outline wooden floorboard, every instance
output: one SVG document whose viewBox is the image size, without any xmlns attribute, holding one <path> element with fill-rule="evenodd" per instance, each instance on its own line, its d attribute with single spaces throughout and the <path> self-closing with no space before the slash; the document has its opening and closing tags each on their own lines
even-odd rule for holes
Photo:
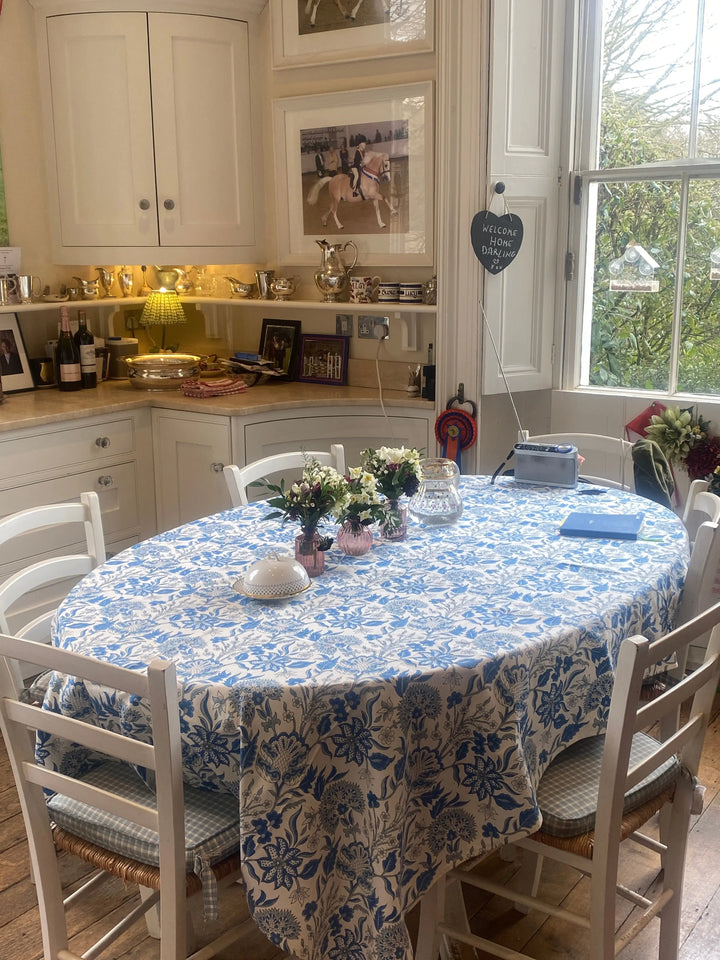
<svg viewBox="0 0 720 960">
<path fill-rule="evenodd" d="M 680 960 L 709 960 L 720 955 L 717 932 L 720 928 L 720 700 L 718 696 L 705 744 L 701 773 L 706 788 L 704 813 L 693 819 L 688 850 L 682 921 L 682 941 Z M 22 818 L 5 748 L 0 737 L 0 940 L 3 960 L 42 960 L 42 948 L 34 885 L 30 879 L 28 852 Z M 567 923 L 546 919 L 533 912 L 523 917 L 505 903 L 474 889 L 466 894 L 466 906 L 474 931 L 486 931 L 514 949 L 523 949 L 538 960 L 581 960 L 585 955 L 585 935 Z M 218 955 L 221 960 L 283 960 L 284 955 L 263 936 L 250 918 L 241 888 L 235 887 L 223 892 L 222 919 L 214 924 L 204 924 L 199 914 L 202 905 L 196 896 L 192 908 L 200 944 L 231 925 L 243 924 L 239 941 Z M 119 881 L 113 880 L 82 907 L 72 908 L 72 948 L 81 952 L 114 916 L 119 903 L 136 896 L 132 888 L 125 890 Z M 552 864 L 544 871 L 544 894 L 572 909 L 587 904 L 588 884 L 567 867 Z M 110 960 L 159 960 L 159 943 L 148 936 L 144 923 L 139 923 L 102 956 Z M 645 851 L 639 850 L 623 858 L 623 874 L 641 875 L 637 889 L 649 888 L 656 880 L 656 871 Z M 655 960 L 657 953 L 657 924 L 651 924 L 622 955 L 623 960 Z M 494 854 L 477 869 L 502 881 L 518 869 Z M 63 879 L 72 886 L 87 870 L 76 858 L 62 855 Z M 411 934 L 417 929 L 417 908 L 408 917 Z M 478 960 L 486 960 L 487 955 L 478 954 Z"/>
</svg>

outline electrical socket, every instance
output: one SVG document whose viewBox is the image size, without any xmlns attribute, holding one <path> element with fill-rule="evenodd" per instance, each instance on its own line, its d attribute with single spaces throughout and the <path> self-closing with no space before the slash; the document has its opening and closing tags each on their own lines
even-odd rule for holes
<svg viewBox="0 0 720 960">
<path fill-rule="evenodd" d="M 361 315 L 358 318 L 358 338 L 383 340 L 389 338 L 389 317 Z"/>
<path fill-rule="evenodd" d="M 126 330 L 133 330 L 139 326 L 140 319 L 143 311 L 139 309 L 129 309 L 124 312 L 125 318 L 125 326 Z"/>
</svg>

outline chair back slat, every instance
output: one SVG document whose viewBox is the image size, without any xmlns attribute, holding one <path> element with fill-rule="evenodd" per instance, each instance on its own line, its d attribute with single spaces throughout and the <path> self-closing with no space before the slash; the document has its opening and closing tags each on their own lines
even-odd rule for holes
<svg viewBox="0 0 720 960">
<path fill-rule="evenodd" d="M 332 444 L 329 451 L 297 451 L 285 452 L 265 457 L 251 463 L 241 468 L 233 464 L 224 466 L 224 472 L 233 507 L 249 504 L 248 486 L 262 480 L 272 479 L 274 475 L 290 470 L 302 470 L 308 460 L 316 459 L 322 466 L 332 466 L 338 473 L 345 474 L 345 462 L 344 447 L 340 444 Z"/>
</svg>

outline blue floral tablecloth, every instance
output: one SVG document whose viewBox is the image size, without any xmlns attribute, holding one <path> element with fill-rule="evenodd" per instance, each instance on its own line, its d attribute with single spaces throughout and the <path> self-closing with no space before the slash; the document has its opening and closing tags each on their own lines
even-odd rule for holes
<svg viewBox="0 0 720 960">
<path fill-rule="evenodd" d="M 142 667 L 159 654 L 177 664 L 186 779 L 238 795 L 246 889 L 253 917 L 269 939 L 303 960 L 394 960 L 411 955 L 403 916 L 437 877 L 452 866 L 539 826 L 533 791 L 543 770 L 560 750 L 606 723 L 618 644 L 627 634 L 662 635 L 672 627 L 688 558 L 687 536 L 676 515 L 650 501 L 612 489 L 593 497 L 578 490 L 523 486 L 508 478 L 463 477 L 463 518 L 452 527 L 430 528 L 411 522 L 405 543 L 376 543 L 364 558 L 345 557 L 334 546 L 327 556 L 325 573 L 305 592 L 289 600 L 257 603 L 232 586 L 248 564 L 274 548 L 291 549 L 295 530 L 264 518 L 269 508 L 262 504 L 231 510 L 170 531 L 120 553 L 83 580 L 60 606 L 56 626 L 57 643 L 126 666 Z M 47 694 L 46 706 L 143 733 L 147 719 L 138 703 L 116 702 L 57 677 Z M 644 512 L 645 524 L 637 542 L 560 537 L 559 525 L 569 512 Z M 39 749 L 39 760 L 77 769 L 87 760 L 51 741 Z"/>
</svg>

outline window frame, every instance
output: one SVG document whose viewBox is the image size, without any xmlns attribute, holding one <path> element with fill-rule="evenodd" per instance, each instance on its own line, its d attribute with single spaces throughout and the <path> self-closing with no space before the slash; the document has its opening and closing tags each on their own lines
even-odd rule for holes
<svg viewBox="0 0 720 960">
<path fill-rule="evenodd" d="M 595 237 L 596 184 L 606 182 L 647 182 L 654 179 L 674 180 L 680 182 L 681 198 L 676 259 L 676 276 L 683 275 L 677 268 L 684 261 L 687 236 L 687 208 L 690 182 L 701 179 L 720 179 L 720 159 L 692 158 L 650 163 L 634 167 L 608 168 L 590 167 L 590 159 L 597 157 L 600 125 L 598 121 L 601 93 L 602 3 L 595 0 L 580 0 L 573 30 L 573 69 L 570 83 L 573 124 L 570 188 L 567 213 L 568 253 L 566 275 L 564 351 L 561 388 L 614 395 L 657 396 L 695 399 L 704 395 L 720 401 L 720 394 L 705 395 L 677 391 L 680 348 L 682 284 L 675 284 L 668 386 L 666 390 L 642 391 L 635 388 L 580 383 L 587 362 L 592 325 L 591 306 L 594 263 L 591 258 Z M 691 119 L 697 119 L 699 79 L 699 66 L 696 58 L 691 106 Z M 693 135 L 690 150 L 696 149 Z M 699 0 L 699 8 L 705 6 L 705 0 Z"/>
</svg>

